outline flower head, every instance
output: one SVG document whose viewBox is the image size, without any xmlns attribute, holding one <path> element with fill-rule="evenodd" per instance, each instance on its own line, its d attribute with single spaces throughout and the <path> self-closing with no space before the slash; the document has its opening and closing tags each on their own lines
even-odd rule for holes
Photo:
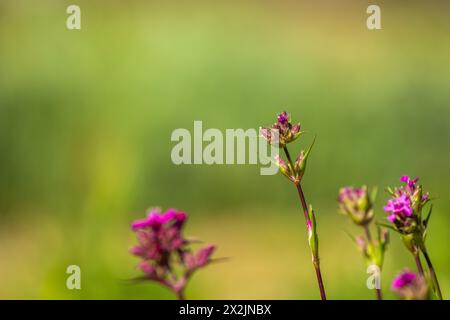
<svg viewBox="0 0 450 320">
<path fill-rule="evenodd" d="M 374 216 L 373 207 L 374 196 L 370 197 L 367 186 L 357 188 L 351 187 L 345 187 L 340 189 L 339 194 L 338 200 L 340 209 L 340 213 L 347 215 L 358 225 L 366 225 L 372 220 Z"/>
<path fill-rule="evenodd" d="M 300 123 L 293 124 L 291 123 L 290 116 L 287 112 L 283 112 L 277 115 L 277 122 L 273 124 L 270 128 L 260 128 L 260 134 L 271 144 L 277 145 L 281 148 L 285 147 L 288 143 L 292 142 L 298 138 L 302 132 L 300 130 Z"/>
<path fill-rule="evenodd" d="M 137 267 L 144 273 L 144 278 L 150 280 L 158 282 L 163 284 L 178 294 L 183 291 L 187 281 L 194 271 L 205 266 L 211 262 L 211 256 L 215 249 L 215 246 L 209 245 L 199 250 L 195 255 L 189 247 L 190 243 L 183 235 L 183 227 L 187 217 L 186 213 L 171 208 L 162 214 L 158 209 L 151 209 L 146 218 L 134 221 L 131 226 L 137 237 L 138 243 L 130 249 L 130 253 L 142 259 Z M 176 270 L 182 270 L 177 273 Z"/>
<path fill-rule="evenodd" d="M 428 288 L 426 281 L 422 276 L 413 272 L 408 270 L 404 270 L 404 271 L 395 277 L 392 282 L 392 290 L 403 299 L 414 300 L 422 300 L 427 299 L 429 295 Z"/>
<path fill-rule="evenodd" d="M 426 227 L 422 218 L 422 209 L 429 201 L 429 193 L 423 193 L 422 186 L 417 184 L 419 178 L 412 179 L 407 176 L 402 176 L 399 180 L 406 184 L 400 187 L 388 190 L 392 196 L 392 199 L 388 200 L 387 204 L 384 208 L 385 212 L 389 213 L 387 220 L 394 224 L 394 227 L 400 232 L 404 234 L 414 233 L 419 228 Z"/>
</svg>

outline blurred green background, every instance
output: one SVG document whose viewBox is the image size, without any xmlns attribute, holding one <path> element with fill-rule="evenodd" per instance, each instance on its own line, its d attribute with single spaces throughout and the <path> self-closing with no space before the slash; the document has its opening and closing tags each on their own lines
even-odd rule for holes
<svg viewBox="0 0 450 320">
<path fill-rule="evenodd" d="M 308 201 L 314 205 L 318 216 L 322 270 L 329 299 L 373 299 L 374 293 L 366 288 L 367 271 L 361 256 L 344 231 L 359 234 L 348 218 L 336 214 L 338 188 L 344 185 L 377 185 L 381 189 L 377 202 L 377 218 L 384 220 L 382 207 L 388 196 L 381 190 L 388 185 L 399 185 L 399 175 L 419 176 L 436 201 L 427 242 L 446 299 L 450 293 L 449 213 L 450 209 L 450 26 L 448 1 L 377 1 L 382 11 L 382 31 L 369 31 L 366 27 L 368 1 L 86 1 L 45 1 L 1 0 L 0 13 L 0 299 L 162 299 L 174 297 L 166 289 L 150 283 L 132 284 L 127 280 L 137 275 L 136 260 L 127 250 L 135 241 L 128 223 L 143 216 L 148 206 L 175 207 L 190 213 L 186 233 L 218 245 L 215 257 L 231 257 L 229 261 L 211 266 L 195 275 L 186 292 L 190 299 L 319 299 L 302 217 L 295 188 L 282 176 L 260 176 L 258 165 L 172 165 L 170 133 L 177 128 L 192 129 L 194 120 L 202 120 L 205 128 L 256 128 L 273 123 L 276 113 L 285 109 L 311 133 L 290 149 L 292 154 L 307 146 L 315 133 L 317 139 L 303 184 Z M 389 289 L 392 277 L 405 267 L 415 268 L 397 234 L 392 234 L 382 279 L 386 298 L 395 298 Z M 81 266 L 82 290 L 66 290 L 66 267 L 72 263 Z M 67 6 L 74 3 L 81 7 L 82 30 L 66 30 Z"/>
</svg>

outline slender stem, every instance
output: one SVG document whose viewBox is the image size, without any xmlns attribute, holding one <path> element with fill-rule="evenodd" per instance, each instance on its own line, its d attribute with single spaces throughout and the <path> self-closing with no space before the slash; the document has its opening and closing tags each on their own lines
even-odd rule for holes
<svg viewBox="0 0 450 320">
<path fill-rule="evenodd" d="M 295 183 L 298 193 L 307 225 L 311 225 L 311 222 L 308 214 L 308 210 L 306 201 L 300 182 L 296 182 L 298 183 Z M 321 297 L 322 300 L 326 300 L 326 295 L 322 277 L 320 267 L 319 261 L 314 260 L 313 263 L 316 273 L 319 288 Z M 283 149 L 285 153 L 291 167 L 292 171 L 294 167 L 292 160 L 288 151 L 287 147 L 284 147 Z"/>
<path fill-rule="evenodd" d="M 283 149 L 285 153 L 292 170 L 294 169 L 294 165 L 289 152 L 286 146 L 284 147 L 283 148 Z"/>
<path fill-rule="evenodd" d="M 326 295 L 323 283 L 323 281 L 321 273 L 319 261 L 314 261 L 314 265 L 316 273 L 319 288 L 321 297 L 322 300 L 326 300 Z M 305 217 L 308 225 L 312 224 L 311 223 L 308 213 L 307 209 L 306 200 L 301 186 L 300 183 L 296 183 L 296 185 L 301 202 Z"/>
<path fill-rule="evenodd" d="M 424 276 L 424 272 L 422 264 L 420 258 L 419 251 L 415 252 L 417 253 L 413 253 L 413 254 L 417 268 L 421 276 Z"/>
<path fill-rule="evenodd" d="M 181 290 L 175 292 L 176 294 L 177 299 L 180 300 L 185 300 L 184 292 Z"/>
<path fill-rule="evenodd" d="M 314 265 L 316 273 L 318 283 L 321 297 L 321 300 L 327 300 L 325 290 L 323 283 L 320 267 L 318 263 L 316 264 L 318 265 L 314 264 Z"/>
<path fill-rule="evenodd" d="M 381 289 L 376 289 L 376 292 L 377 300 L 383 300 L 382 296 L 382 292 Z"/>
<path fill-rule="evenodd" d="M 310 222 L 307 205 L 305 197 L 301 186 L 300 183 L 295 183 L 299 196 L 303 210 L 304 215 L 307 222 L 308 225 Z M 283 148 L 289 163 L 291 167 L 291 170 L 293 170 L 294 166 L 290 155 L 288 150 L 286 146 Z"/>
<path fill-rule="evenodd" d="M 433 266 L 429 256 L 426 250 L 422 250 L 424 256 L 428 266 L 430 273 L 435 288 L 436 294 L 439 300 L 443 300 L 441 291 L 437 277 Z"/>
<path fill-rule="evenodd" d="M 307 207 L 306 200 L 301 186 L 300 183 L 297 183 L 295 184 L 298 192 L 301 203 L 303 210 L 304 215 L 308 225 L 311 223 L 310 220 Z"/>
<path fill-rule="evenodd" d="M 372 241 L 372 239 L 369 227 L 366 223 L 363 227 L 365 231 L 366 237 L 369 243 L 373 244 Z"/>
</svg>

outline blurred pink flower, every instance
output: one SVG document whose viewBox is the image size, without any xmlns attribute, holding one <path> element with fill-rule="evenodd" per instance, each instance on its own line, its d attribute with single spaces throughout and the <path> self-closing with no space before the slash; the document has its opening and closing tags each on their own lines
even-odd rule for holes
<svg viewBox="0 0 450 320">
<path fill-rule="evenodd" d="M 176 293 L 178 298 L 182 300 L 185 287 L 189 279 L 196 270 L 207 265 L 212 261 L 211 256 L 215 249 L 215 245 L 208 245 L 200 249 L 196 254 L 192 253 L 189 247 L 190 242 L 182 234 L 184 224 L 187 219 L 187 214 L 175 209 L 169 209 L 162 214 L 158 209 L 150 209 L 146 218 L 134 221 L 131 226 L 136 235 L 138 244 L 130 248 L 130 252 L 134 255 L 142 259 L 138 267 L 144 274 L 144 279 L 155 281 L 164 285 Z"/>
</svg>

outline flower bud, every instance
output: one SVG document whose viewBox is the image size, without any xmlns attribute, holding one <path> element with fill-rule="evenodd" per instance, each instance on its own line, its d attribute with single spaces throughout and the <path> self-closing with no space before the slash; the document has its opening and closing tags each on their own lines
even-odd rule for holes
<svg viewBox="0 0 450 320">
<path fill-rule="evenodd" d="M 216 247 L 213 245 L 209 245 L 205 247 L 200 249 L 197 254 L 196 257 L 196 266 L 198 267 L 202 267 L 208 264 L 211 260 L 210 258 Z"/>
<path fill-rule="evenodd" d="M 389 231 L 385 228 L 378 228 L 379 242 L 385 247 L 389 242 Z"/>
<path fill-rule="evenodd" d="M 138 268 L 144 273 L 146 278 L 153 280 L 158 279 L 158 275 L 156 270 L 155 267 L 151 265 L 148 261 L 142 261 L 138 264 Z"/>
<path fill-rule="evenodd" d="M 276 155 L 275 158 L 275 163 L 278 167 L 281 173 L 287 177 L 288 179 L 292 180 L 294 179 L 292 171 L 289 165 L 278 155 Z"/>
<path fill-rule="evenodd" d="M 315 142 L 315 136 L 313 141 L 306 151 L 301 151 L 296 160 L 294 164 L 294 171 L 296 178 L 296 179 L 299 183 L 305 172 L 306 168 L 307 160 L 310 154 L 312 148 Z"/>
<path fill-rule="evenodd" d="M 374 196 L 369 196 L 367 186 L 360 187 L 362 188 L 345 187 L 340 189 L 338 200 L 340 208 L 339 212 L 343 214 L 348 215 L 356 224 L 361 225 L 366 225 L 372 220 L 374 216 L 373 207 L 373 200 Z"/>
<path fill-rule="evenodd" d="M 277 116 L 278 124 L 285 126 L 290 122 L 290 116 L 284 111 Z"/>
<path fill-rule="evenodd" d="M 279 133 L 278 129 L 269 128 L 265 128 L 261 127 L 260 130 L 260 135 L 270 143 L 268 144 L 275 145 L 279 145 Z"/>
<path fill-rule="evenodd" d="M 317 231 L 317 227 L 316 223 L 315 214 L 313 210 L 311 205 L 310 204 L 308 213 L 309 219 L 307 222 L 308 238 L 312 256 L 312 260 L 314 264 L 319 264 L 319 241 Z"/>
<path fill-rule="evenodd" d="M 363 254 L 366 257 L 368 257 L 368 244 L 364 236 L 357 236 L 356 238 L 355 236 L 355 241 L 358 248 Z"/>
<path fill-rule="evenodd" d="M 190 252 L 184 252 L 182 255 L 182 259 L 185 266 L 189 271 L 194 271 L 197 266 L 196 263 L 196 259 L 194 255 Z"/>
<path fill-rule="evenodd" d="M 301 180 L 301 178 L 302 178 L 306 168 L 306 160 L 304 151 L 302 150 L 298 156 L 294 164 L 294 171 L 296 174 L 298 179 Z"/>
<path fill-rule="evenodd" d="M 271 144 L 278 144 L 278 147 L 283 148 L 289 143 L 295 141 L 302 133 L 300 130 L 300 123 L 292 124 L 290 119 L 290 115 L 286 112 L 281 112 L 277 117 L 277 122 L 272 125 L 271 128 L 260 128 L 260 134 Z M 278 139 L 274 139 L 274 132 L 278 132 Z"/>
</svg>

